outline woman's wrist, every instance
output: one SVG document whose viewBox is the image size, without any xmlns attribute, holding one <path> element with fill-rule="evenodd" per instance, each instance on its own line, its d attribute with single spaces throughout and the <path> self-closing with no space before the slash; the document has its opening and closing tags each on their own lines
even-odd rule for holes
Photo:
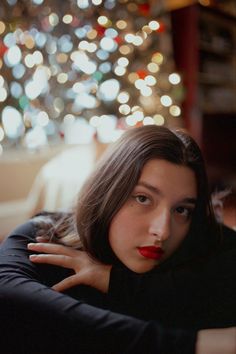
<svg viewBox="0 0 236 354">
<path fill-rule="evenodd" d="M 108 293 L 110 279 L 110 275 L 112 266 L 111 265 L 107 265 L 101 264 L 99 266 L 97 263 L 94 269 L 91 269 L 92 275 L 92 281 L 90 285 L 91 286 L 104 293 Z"/>
</svg>

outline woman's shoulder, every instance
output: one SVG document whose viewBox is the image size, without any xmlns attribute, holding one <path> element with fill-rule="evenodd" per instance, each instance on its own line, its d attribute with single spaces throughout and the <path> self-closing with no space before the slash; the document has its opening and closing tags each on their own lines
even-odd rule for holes
<svg viewBox="0 0 236 354">
<path fill-rule="evenodd" d="M 11 239 L 27 239 L 33 241 L 34 241 L 36 236 L 41 236 L 50 235 L 50 230 L 55 224 L 60 219 L 66 215 L 68 215 L 68 213 L 56 212 L 55 213 L 51 212 L 42 212 L 38 214 L 37 214 L 23 223 L 19 225 L 14 229 L 10 232 L 10 233 L 6 238 L 6 240 Z"/>
<path fill-rule="evenodd" d="M 34 218 L 32 218 L 19 225 L 10 232 L 6 239 L 14 237 L 27 236 L 30 238 L 34 238 L 35 234 L 37 231 L 39 227 L 39 225 L 38 224 L 34 222 Z"/>
</svg>

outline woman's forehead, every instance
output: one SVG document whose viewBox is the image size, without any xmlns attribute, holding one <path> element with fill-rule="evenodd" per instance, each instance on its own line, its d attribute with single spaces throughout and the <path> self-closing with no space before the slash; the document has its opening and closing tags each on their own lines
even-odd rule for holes
<svg viewBox="0 0 236 354">
<path fill-rule="evenodd" d="M 152 187 L 154 192 L 155 188 L 158 191 L 163 190 L 163 192 L 172 191 L 177 195 L 182 195 L 188 197 L 196 198 L 197 194 L 197 183 L 195 174 L 193 170 L 186 166 L 175 164 L 171 162 L 165 160 L 157 159 L 152 159 L 147 162 L 144 166 L 141 172 L 138 184 L 146 184 Z"/>
</svg>

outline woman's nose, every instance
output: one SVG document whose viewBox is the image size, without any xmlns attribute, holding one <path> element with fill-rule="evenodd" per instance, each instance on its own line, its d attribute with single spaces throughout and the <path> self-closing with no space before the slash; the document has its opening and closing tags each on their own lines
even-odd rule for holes
<svg viewBox="0 0 236 354">
<path fill-rule="evenodd" d="M 171 220 L 171 215 L 169 211 L 167 210 L 162 210 L 162 211 L 158 213 L 154 213 L 154 214 L 151 220 L 149 229 L 149 233 L 156 237 L 157 241 L 164 241 L 169 238 L 170 234 Z"/>
</svg>

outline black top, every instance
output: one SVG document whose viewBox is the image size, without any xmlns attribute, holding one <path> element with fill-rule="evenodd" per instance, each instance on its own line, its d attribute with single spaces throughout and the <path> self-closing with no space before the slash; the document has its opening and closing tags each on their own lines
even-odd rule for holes
<svg viewBox="0 0 236 354">
<path fill-rule="evenodd" d="M 15 230 L 1 246 L 0 255 L 0 327 L 1 346 L 4 350 L 4 354 L 69 354 L 80 353 L 93 354 L 158 353 L 193 354 L 196 340 L 196 328 L 220 327 L 236 325 L 235 284 L 236 234 L 226 228 L 224 241 L 216 255 L 209 260 L 173 270 L 165 265 L 143 275 L 138 275 L 124 268 L 112 268 L 109 293 L 105 296 L 93 289 L 83 286 L 77 286 L 63 294 L 50 289 L 51 286 L 70 274 L 70 270 L 48 265 L 33 264 L 28 257 L 30 253 L 27 249 L 26 244 L 35 240 L 36 227 L 32 220 Z M 188 328 L 188 330 L 174 329 L 173 328 Z"/>
<path fill-rule="evenodd" d="M 197 329 L 228 327 L 236 325 L 236 232 L 224 226 L 221 232 L 223 232 L 222 239 L 214 253 L 214 254 L 203 259 L 182 265 L 176 266 L 172 268 L 171 264 L 162 264 L 152 271 L 139 275 L 127 270 L 112 267 L 109 289 L 109 299 L 112 300 L 112 309 L 121 313 L 132 315 L 144 319 L 153 320 L 158 319 L 163 325 L 174 328 L 186 328 Z"/>
</svg>

